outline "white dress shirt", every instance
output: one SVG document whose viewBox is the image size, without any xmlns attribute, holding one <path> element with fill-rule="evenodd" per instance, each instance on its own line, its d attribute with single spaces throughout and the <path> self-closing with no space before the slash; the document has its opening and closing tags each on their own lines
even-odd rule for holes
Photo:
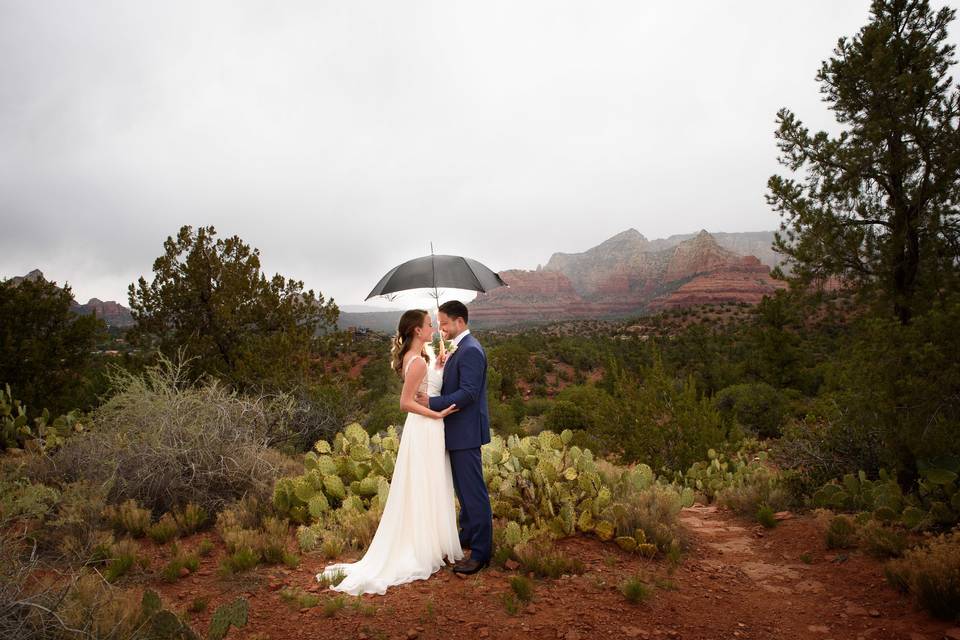
<svg viewBox="0 0 960 640">
<path fill-rule="evenodd" d="M 451 340 L 451 341 L 454 346 L 457 346 L 460 341 L 468 334 L 470 333 L 470 329 L 466 329 L 461 333 Z"/>
</svg>

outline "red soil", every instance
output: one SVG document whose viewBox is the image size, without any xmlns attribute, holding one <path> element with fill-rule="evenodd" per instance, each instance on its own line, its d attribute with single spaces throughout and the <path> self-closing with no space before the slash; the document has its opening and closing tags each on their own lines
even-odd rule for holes
<svg viewBox="0 0 960 640">
<path fill-rule="evenodd" d="M 148 585 L 160 592 L 165 603 L 184 613 L 195 597 L 209 597 L 209 606 L 202 614 L 185 614 L 199 632 L 205 632 L 214 608 L 241 595 L 250 600 L 250 621 L 245 628 L 231 631 L 228 637 L 282 640 L 298 638 L 515 638 L 521 636 L 570 640 L 593 638 L 699 639 L 732 638 L 901 639 L 942 638 L 951 625 L 931 618 L 884 582 L 881 562 L 855 551 L 839 554 L 827 550 L 818 524 L 808 515 L 785 520 L 772 530 L 763 530 L 726 512 L 699 505 L 683 511 L 682 520 L 689 532 L 690 547 L 677 570 L 670 575 L 665 561 L 649 561 L 592 538 L 577 536 L 557 542 L 562 551 L 581 560 L 587 570 L 583 575 L 552 580 L 535 580 L 534 601 L 511 616 L 500 598 L 510 590 L 509 577 L 515 574 L 490 568 L 463 579 L 444 568 L 429 579 L 390 588 L 384 596 L 365 595 L 355 599 L 373 610 L 365 612 L 350 605 L 325 618 L 322 603 L 341 594 L 318 587 L 313 576 L 329 562 L 314 554 L 303 555 L 299 568 L 261 567 L 235 578 L 219 578 L 216 569 L 225 552 L 219 540 L 213 554 L 203 559 L 197 573 L 170 584 L 151 578 Z M 616 586 L 639 570 L 664 580 L 646 603 L 628 604 Z M 319 594 L 321 605 L 299 611 L 282 601 L 279 592 L 287 586 Z M 147 545 L 156 570 L 166 552 Z M 190 550 L 206 533 L 181 542 L 181 549 Z M 356 559 L 356 553 L 338 560 Z"/>
</svg>

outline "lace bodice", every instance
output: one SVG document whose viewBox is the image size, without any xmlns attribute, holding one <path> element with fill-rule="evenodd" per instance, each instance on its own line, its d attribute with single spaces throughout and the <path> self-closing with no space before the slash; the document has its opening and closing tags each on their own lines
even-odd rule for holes
<svg viewBox="0 0 960 640">
<path fill-rule="evenodd" d="M 439 396 L 442 385 L 443 368 L 436 368 L 436 358 L 431 355 L 431 359 L 427 366 L 427 374 L 422 381 L 418 390 L 426 393 L 428 397 Z M 423 358 L 420 356 L 413 356 L 408 361 L 404 373 L 406 376 L 406 369 L 409 369 L 411 362 L 416 358 Z"/>
</svg>

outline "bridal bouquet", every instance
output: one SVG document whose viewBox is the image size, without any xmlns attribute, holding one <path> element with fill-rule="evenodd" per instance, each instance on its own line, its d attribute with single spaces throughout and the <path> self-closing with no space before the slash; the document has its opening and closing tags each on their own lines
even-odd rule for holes
<svg viewBox="0 0 960 640">
<path fill-rule="evenodd" d="M 445 340 L 441 337 L 437 337 L 431 346 L 433 353 L 442 355 L 445 354 L 448 358 L 458 347 L 450 340 Z"/>
</svg>

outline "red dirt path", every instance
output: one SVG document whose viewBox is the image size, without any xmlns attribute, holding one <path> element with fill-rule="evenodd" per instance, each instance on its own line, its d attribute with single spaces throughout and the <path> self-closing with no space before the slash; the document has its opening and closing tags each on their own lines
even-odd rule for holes
<svg viewBox="0 0 960 640">
<path fill-rule="evenodd" d="M 724 511 L 698 505 L 683 511 L 682 520 L 689 532 L 690 547 L 678 569 L 670 576 L 665 561 L 650 562 L 594 539 L 577 536 L 557 543 L 565 552 L 582 560 L 587 570 L 582 576 L 536 581 L 533 603 L 510 616 L 500 597 L 509 590 L 509 573 L 490 568 L 463 579 L 444 568 L 429 579 L 391 588 L 384 596 L 366 595 L 357 600 L 374 609 L 366 612 L 349 605 L 329 618 L 323 615 L 323 601 L 341 594 L 320 589 L 312 577 L 329 562 L 314 554 L 303 555 L 299 568 L 262 567 L 237 578 L 218 578 L 216 568 L 225 551 L 219 543 L 214 553 L 202 560 L 200 571 L 173 584 L 150 580 L 150 586 L 160 592 L 164 600 L 183 612 L 197 596 L 210 597 L 207 611 L 187 617 L 198 631 L 205 632 L 212 612 L 218 605 L 242 595 L 250 600 L 250 623 L 243 629 L 231 631 L 227 638 L 289 639 L 298 638 L 418 638 L 468 639 L 529 637 L 571 640 L 599 638 L 685 639 L 733 638 L 742 640 L 774 638 L 939 640 L 953 625 L 932 619 L 884 582 L 881 563 L 854 550 L 844 555 L 827 551 L 817 524 L 809 515 L 788 519 L 772 530 L 762 530 Z M 645 603 L 630 605 L 615 587 L 625 578 L 641 570 L 665 580 Z M 284 603 L 278 590 L 289 585 L 320 594 L 321 605 L 300 611 Z M 200 536 L 181 542 L 181 549 L 190 549 Z"/>
</svg>

